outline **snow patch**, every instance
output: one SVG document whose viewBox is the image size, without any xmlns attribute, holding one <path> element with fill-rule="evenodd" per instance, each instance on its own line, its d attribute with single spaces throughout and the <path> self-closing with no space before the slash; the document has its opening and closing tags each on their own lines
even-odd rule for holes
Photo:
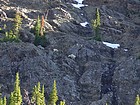
<svg viewBox="0 0 140 105">
<path fill-rule="evenodd" d="M 83 22 L 85 23 L 80 23 L 81 26 L 86 27 L 87 24 L 90 24 L 87 22 Z"/>
<path fill-rule="evenodd" d="M 108 16 L 109 19 L 112 19 L 112 16 Z"/>
<path fill-rule="evenodd" d="M 75 59 L 77 57 L 73 54 L 68 55 L 69 58 Z"/>
<path fill-rule="evenodd" d="M 79 8 L 80 9 L 82 7 L 88 6 L 89 5 L 79 4 L 72 4 L 75 8 Z"/>
<path fill-rule="evenodd" d="M 102 43 L 109 47 L 113 48 L 113 49 L 121 47 L 120 46 L 120 44 L 114 44 L 106 42 L 104 42 Z"/>
<path fill-rule="evenodd" d="M 53 49 L 54 52 L 58 52 L 58 49 Z"/>
<path fill-rule="evenodd" d="M 123 50 L 127 52 L 128 50 L 129 49 L 125 49 Z"/>
<path fill-rule="evenodd" d="M 77 4 L 72 4 L 75 8 L 79 8 L 80 9 L 82 7 L 88 6 L 89 5 L 85 5 L 81 3 L 85 0 L 73 0 L 77 2 Z"/>
</svg>

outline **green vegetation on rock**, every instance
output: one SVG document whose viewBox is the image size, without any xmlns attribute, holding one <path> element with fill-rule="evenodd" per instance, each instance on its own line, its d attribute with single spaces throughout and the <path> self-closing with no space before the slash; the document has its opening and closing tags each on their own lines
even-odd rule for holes
<svg viewBox="0 0 140 105">
<path fill-rule="evenodd" d="M 92 20 L 92 26 L 95 32 L 95 38 L 94 39 L 98 41 L 101 41 L 101 37 L 99 32 L 99 28 L 101 24 L 100 19 L 100 15 L 98 7 L 96 10 L 96 19 L 94 20 Z"/>
<path fill-rule="evenodd" d="M 6 31 L 7 26 L 5 24 L 4 26 L 5 34 L 4 38 L 0 39 L 1 42 L 8 42 L 6 41 L 14 42 L 12 41 L 17 42 L 19 42 L 19 32 L 21 27 L 22 21 L 21 14 L 18 12 L 16 12 L 14 20 L 13 29 L 12 29 L 8 31 Z"/>
<path fill-rule="evenodd" d="M 34 104 L 41 105 L 46 105 L 45 102 L 44 89 L 44 84 L 42 87 L 42 91 L 40 87 L 40 82 L 38 82 L 38 85 L 33 88 L 32 98 L 31 102 Z"/>
<path fill-rule="evenodd" d="M 5 96 L 4 98 L 0 98 L 0 105 L 7 105 L 7 101 Z M 0 95 L 0 97 L 1 97 L 1 96 Z"/>
<path fill-rule="evenodd" d="M 136 96 L 135 105 L 140 105 L 140 96 L 138 95 Z"/>
<path fill-rule="evenodd" d="M 22 101 L 22 97 L 21 93 L 20 86 L 19 73 L 16 73 L 16 79 L 14 85 L 14 90 L 15 91 L 11 92 L 10 98 L 10 102 L 9 105 L 21 105 Z"/>
<path fill-rule="evenodd" d="M 57 99 L 58 101 L 57 89 L 56 84 L 56 80 L 54 80 L 54 81 L 51 93 L 49 99 L 48 105 L 56 105 Z"/>
<path fill-rule="evenodd" d="M 60 105 L 65 105 L 65 101 L 60 101 Z"/>
<path fill-rule="evenodd" d="M 43 15 L 41 21 L 39 15 L 38 17 L 35 24 L 33 31 L 34 35 L 35 33 L 35 37 L 34 44 L 37 45 L 35 46 L 40 45 L 44 47 L 46 46 L 47 42 L 46 38 L 44 34 L 44 17 Z"/>
</svg>

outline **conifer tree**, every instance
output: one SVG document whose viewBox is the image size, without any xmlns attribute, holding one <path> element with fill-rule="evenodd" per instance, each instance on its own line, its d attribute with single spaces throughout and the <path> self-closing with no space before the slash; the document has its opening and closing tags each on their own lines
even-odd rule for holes
<svg viewBox="0 0 140 105">
<path fill-rule="evenodd" d="M 60 101 L 60 105 L 65 105 L 65 101 Z"/>
<path fill-rule="evenodd" d="M 140 105 L 140 96 L 138 95 L 136 96 L 135 105 Z"/>
<path fill-rule="evenodd" d="M 49 101 L 48 105 L 56 105 L 57 99 L 58 101 L 57 89 L 56 85 L 56 81 L 54 79 L 54 81 L 51 93 L 50 94 Z"/>
<path fill-rule="evenodd" d="M 21 27 L 22 21 L 21 14 L 18 12 L 16 12 L 14 20 L 14 30 L 13 28 L 14 36 L 15 34 L 18 38 L 19 36 L 19 31 Z"/>
<path fill-rule="evenodd" d="M 95 39 L 99 41 L 101 41 L 101 38 L 99 32 L 99 28 L 101 24 L 100 19 L 100 15 L 98 7 L 96 10 L 96 19 L 94 20 L 92 20 L 92 26 L 95 31 Z"/>
<path fill-rule="evenodd" d="M 3 105 L 6 105 L 7 104 L 6 97 L 6 95 L 3 99 Z"/>
<path fill-rule="evenodd" d="M 5 26 L 4 24 L 5 36 L 2 40 L 2 41 L 6 41 L 7 43 L 7 41 L 14 42 L 12 41 L 18 42 L 19 40 L 19 31 L 21 27 L 22 21 L 21 14 L 18 12 L 16 12 L 14 20 L 13 29 L 11 29 L 8 33 L 6 30 L 7 27 L 5 23 Z"/>
<path fill-rule="evenodd" d="M 96 16 L 97 24 L 96 22 L 97 26 L 100 26 L 101 25 L 100 20 L 100 15 L 98 7 L 96 10 Z"/>
<path fill-rule="evenodd" d="M 37 105 L 47 105 L 45 103 L 44 90 L 44 84 L 42 87 L 42 91 L 40 88 L 40 82 L 38 82 L 38 85 L 34 87 L 33 92 L 32 98 L 31 102 Z"/>
<path fill-rule="evenodd" d="M 0 105 L 3 105 L 3 100 L 1 96 L 2 96 L 0 92 Z"/>
<path fill-rule="evenodd" d="M 36 21 L 35 27 L 34 28 L 34 32 L 36 36 L 39 36 L 40 34 L 41 25 L 40 20 L 40 18 L 39 15 Z"/>
<path fill-rule="evenodd" d="M 11 92 L 10 99 L 10 105 L 21 105 L 22 101 L 22 97 L 20 89 L 20 82 L 19 77 L 19 73 L 16 73 L 16 78 L 14 86 L 14 90 L 15 91 Z"/>
<path fill-rule="evenodd" d="M 3 101 L 1 97 L 0 100 L 0 105 L 3 105 Z"/>
<path fill-rule="evenodd" d="M 9 105 L 16 105 L 14 103 L 13 92 L 11 92 L 9 100 Z"/>
<path fill-rule="evenodd" d="M 41 105 L 46 105 L 45 101 L 44 90 L 44 86 L 43 84 L 42 89 L 41 96 L 42 94 L 41 98 L 42 102 Z"/>
</svg>

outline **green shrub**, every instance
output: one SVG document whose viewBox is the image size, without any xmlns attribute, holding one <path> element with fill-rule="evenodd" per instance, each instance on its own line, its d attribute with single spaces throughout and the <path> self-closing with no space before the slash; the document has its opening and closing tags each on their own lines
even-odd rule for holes
<svg viewBox="0 0 140 105">
<path fill-rule="evenodd" d="M 10 32 L 5 32 L 5 37 L 4 38 L 0 40 L 2 42 L 9 42 L 7 41 L 12 42 L 19 42 L 20 41 L 18 37 L 14 34 L 12 30 L 8 31 Z"/>
<path fill-rule="evenodd" d="M 4 38 L 0 39 L 0 42 L 7 42 L 7 41 L 11 42 L 15 41 L 13 42 L 19 42 L 20 41 L 19 36 L 19 31 L 21 27 L 22 21 L 22 20 L 21 16 L 19 12 L 18 11 L 15 15 L 13 27 L 15 27 L 8 32 L 6 31 L 4 32 L 5 34 Z M 6 30 L 7 26 L 5 24 L 4 26 L 4 30 Z"/>
</svg>

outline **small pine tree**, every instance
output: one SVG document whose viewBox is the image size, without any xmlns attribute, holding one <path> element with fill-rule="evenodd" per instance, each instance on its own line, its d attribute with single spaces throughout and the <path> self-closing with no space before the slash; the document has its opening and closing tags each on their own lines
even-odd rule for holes
<svg viewBox="0 0 140 105">
<path fill-rule="evenodd" d="M 40 35 L 41 24 L 40 21 L 40 17 L 38 15 L 38 17 L 35 24 L 34 29 L 35 38 L 34 43 L 35 45 L 39 45 L 40 43 L 40 38 L 41 40 Z"/>
<path fill-rule="evenodd" d="M 7 104 L 6 97 L 6 95 L 3 100 L 3 105 L 6 105 Z"/>
<path fill-rule="evenodd" d="M 22 101 L 22 97 L 20 89 L 20 88 L 19 84 L 20 86 L 19 73 L 16 73 L 16 78 L 14 86 L 14 90 L 15 91 L 11 92 L 10 99 L 10 105 L 21 105 Z"/>
<path fill-rule="evenodd" d="M 92 26 L 95 31 L 95 39 L 99 41 L 101 41 L 101 38 L 99 32 L 99 28 L 101 24 L 100 19 L 100 15 L 98 7 L 96 10 L 96 19 L 94 20 L 92 20 Z"/>
<path fill-rule="evenodd" d="M 0 105 L 3 105 L 3 101 L 1 97 L 0 100 Z"/>
<path fill-rule="evenodd" d="M 65 101 L 60 101 L 60 105 L 65 105 Z"/>
<path fill-rule="evenodd" d="M 38 82 L 38 85 L 34 87 L 33 91 L 32 95 L 33 93 L 31 101 L 33 104 L 40 105 L 47 105 L 45 103 L 44 90 L 44 84 L 42 87 L 42 91 L 40 88 L 40 82 Z"/>
<path fill-rule="evenodd" d="M 135 105 L 140 105 L 140 96 L 138 95 L 136 96 Z"/>
<path fill-rule="evenodd" d="M 1 92 L 0 95 L 0 105 L 3 105 L 3 99 L 1 98 L 2 96 Z"/>
<path fill-rule="evenodd" d="M 34 28 L 34 32 L 36 36 L 39 36 L 40 34 L 41 25 L 40 20 L 40 18 L 39 15 L 36 21 L 35 27 Z"/>
<path fill-rule="evenodd" d="M 100 15 L 98 7 L 96 10 L 96 16 L 97 24 L 96 22 L 97 26 L 100 26 L 101 25 L 100 20 Z"/>
<path fill-rule="evenodd" d="M 19 39 L 19 31 L 21 27 L 22 21 L 21 14 L 18 12 L 16 12 L 14 20 L 14 30 L 13 28 L 14 35 L 16 35 Z"/>
<path fill-rule="evenodd" d="M 16 12 L 14 20 L 13 29 L 8 32 L 6 30 L 7 27 L 5 23 L 5 26 L 4 24 L 5 36 L 2 40 L 2 41 L 7 42 L 7 41 L 14 42 L 12 41 L 19 42 L 19 31 L 21 27 L 22 21 L 22 20 L 21 16 L 19 12 Z"/>
<path fill-rule="evenodd" d="M 44 47 L 48 44 L 46 43 L 48 43 L 44 34 L 44 27 L 45 23 L 44 16 L 42 16 L 41 22 L 39 17 L 39 15 L 38 17 L 35 24 L 33 31 L 34 35 L 35 33 L 35 37 L 34 44 L 36 45 L 40 45 Z"/>
<path fill-rule="evenodd" d="M 15 105 L 14 102 L 14 97 L 13 99 L 14 95 L 13 97 L 13 92 L 11 92 L 9 100 L 9 105 Z"/>
<path fill-rule="evenodd" d="M 50 94 L 49 101 L 48 105 L 56 105 L 57 99 L 58 101 L 57 89 L 56 85 L 56 81 L 54 80 L 53 86 L 52 90 Z"/>
<path fill-rule="evenodd" d="M 41 98 L 42 102 L 41 105 L 46 105 L 45 101 L 44 90 L 44 86 L 43 84 L 42 89 L 41 96 L 42 94 Z"/>
</svg>

